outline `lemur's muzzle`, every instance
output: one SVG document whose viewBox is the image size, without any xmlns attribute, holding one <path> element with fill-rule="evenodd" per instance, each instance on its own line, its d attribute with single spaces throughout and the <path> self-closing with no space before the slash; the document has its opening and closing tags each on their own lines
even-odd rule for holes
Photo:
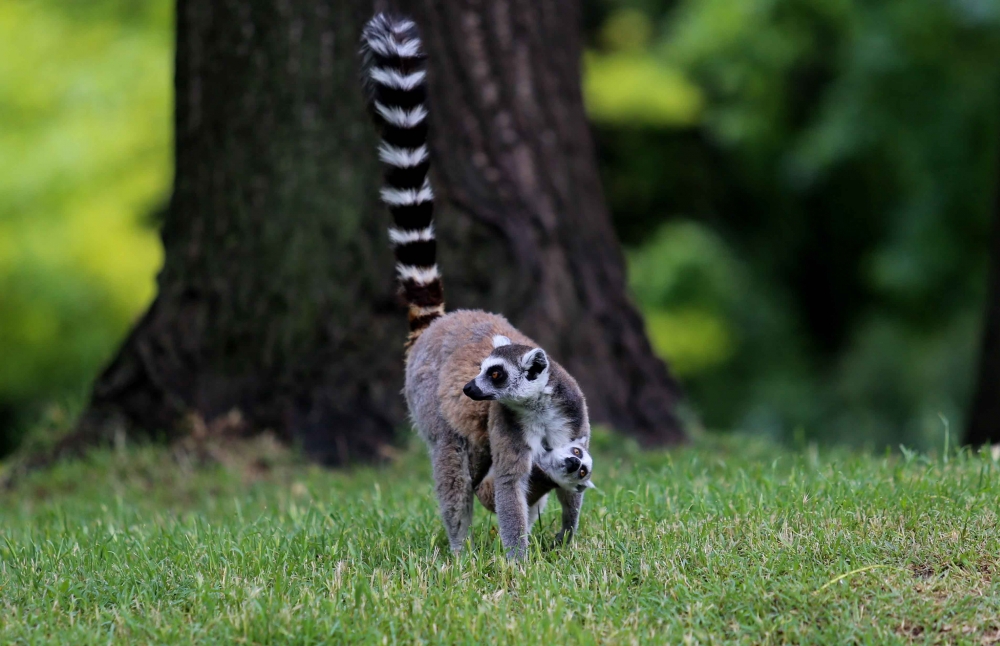
<svg viewBox="0 0 1000 646">
<path fill-rule="evenodd" d="M 494 396 L 485 393 L 480 389 L 475 380 L 472 380 L 465 385 L 463 389 L 463 393 L 470 398 L 477 401 L 490 400 L 494 399 Z"/>
<path fill-rule="evenodd" d="M 565 469 L 567 474 L 576 471 L 580 467 L 582 463 L 580 459 L 574 456 L 570 456 L 564 459 L 564 463 Z"/>
</svg>

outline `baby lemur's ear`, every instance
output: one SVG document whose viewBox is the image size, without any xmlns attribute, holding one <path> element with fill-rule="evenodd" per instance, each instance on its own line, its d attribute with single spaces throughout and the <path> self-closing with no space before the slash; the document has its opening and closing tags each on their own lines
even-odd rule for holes
<svg viewBox="0 0 1000 646">
<path fill-rule="evenodd" d="M 495 335 L 492 339 L 494 349 L 504 346 L 511 345 L 511 340 L 507 337 L 503 335 Z"/>
<path fill-rule="evenodd" d="M 535 380 L 548 366 L 548 361 L 544 350 L 537 348 L 527 352 L 521 357 L 520 362 L 523 369 L 527 370 L 526 378 L 530 381 Z"/>
</svg>

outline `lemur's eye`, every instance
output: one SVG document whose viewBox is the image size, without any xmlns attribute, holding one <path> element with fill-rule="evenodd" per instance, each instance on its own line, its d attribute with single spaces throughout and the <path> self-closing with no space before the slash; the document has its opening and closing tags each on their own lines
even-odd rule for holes
<svg viewBox="0 0 1000 646">
<path fill-rule="evenodd" d="M 579 474 L 580 478 L 584 478 L 588 475 L 588 471 L 586 467 L 582 467 L 579 472 Z"/>
<path fill-rule="evenodd" d="M 574 447 L 572 450 L 573 455 L 579 458 L 582 458 L 582 452 L 580 448 Z"/>
<path fill-rule="evenodd" d="M 543 439 L 542 442 L 542 448 L 547 452 L 551 452 L 552 448 L 550 444 L 548 443 L 547 439 Z"/>
<path fill-rule="evenodd" d="M 506 374 L 502 367 L 498 366 L 494 366 L 487 370 L 487 375 L 494 383 L 498 383 L 502 381 L 506 378 Z"/>
</svg>

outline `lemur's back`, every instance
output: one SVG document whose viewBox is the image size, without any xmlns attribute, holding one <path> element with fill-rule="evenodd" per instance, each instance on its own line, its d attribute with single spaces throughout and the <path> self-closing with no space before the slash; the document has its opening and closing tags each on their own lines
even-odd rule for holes
<svg viewBox="0 0 1000 646">
<path fill-rule="evenodd" d="M 405 390 L 408 406 L 419 430 L 437 428 L 433 423 L 439 415 L 470 441 L 477 444 L 487 443 L 487 421 L 490 402 L 473 400 L 463 395 L 462 387 L 480 372 L 480 363 L 493 349 L 493 337 L 499 335 L 506 336 L 514 342 L 525 345 L 535 345 L 533 341 L 516 329 L 502 316 L 477 310 L 456 310 L 439 318 L 423 331 L 411 348 L 407 356 Z M 431 442 L 434 437 L 424 437 Z"/>
</svg>

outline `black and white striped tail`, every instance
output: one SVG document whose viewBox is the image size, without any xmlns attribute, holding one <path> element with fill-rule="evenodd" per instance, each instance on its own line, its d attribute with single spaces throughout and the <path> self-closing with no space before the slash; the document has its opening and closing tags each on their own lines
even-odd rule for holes
<svg viewBox="0 0 1000 646">
<path fill-rule="evenodd" d="M 409 346 L 432 321 L 444 314 L 443 290 L 436 262 L 436 241 L 433 226 L 433 193 L 428 177 L 429 163 L 425 68 L 425 56 L 415 24 L 410 20 L 378 14 L 363 28 L 361 49 L 363 80 L 371 113 L 383 136 L 378 155 L 385 166 L 384 183 L 380 196 L 391 212 L 395 224 L 388 231 L 395 252 L 400 289 L 409 307 Z"/>
</svg>

